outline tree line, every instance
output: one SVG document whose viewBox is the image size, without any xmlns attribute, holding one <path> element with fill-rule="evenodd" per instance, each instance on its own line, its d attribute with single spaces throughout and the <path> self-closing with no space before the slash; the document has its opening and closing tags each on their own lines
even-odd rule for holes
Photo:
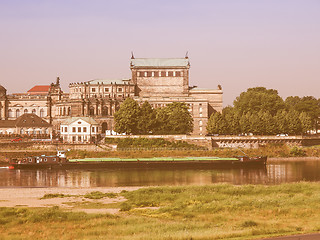
<svg viewBox="0 0 320 240">
<path fill-rule="evenodd" d="M 211 115 L 208 121 L 207 128 L 208 134 L 247 134 L 251 133 L 257 135 L 274 135 L 283 133 L 292 135 L 303 134 L 311 130 L 318 128 L 318 121 L 320 114 L 320 98 L 319 100 L 311 96 L 303 97 L 289 97 L 284 101 L 278 94 L 277 90 L 271 89 L 267 89 L 263 87 L 257 87 L 255 88 L 250 88 L 245 92 L 241 93 L 240 96 L 235 99 L 233 107 L 229 106 L 223 109 L 222 113 L 217 112 Z"/>
<path fill-rule="evenodd" d="M 127 98 L 120 106 L 119 110 L 115 114 L 115 126 L 114 128 L 116 132 L 121 133 L 132 134 L 136 135 L 157 134 L 188 134 L 192 132 L 193 128 L 193 118 L 188 110 L 188 106 L 184 103 L 180 102 L 174 102 L 167 105 L 167 106 L 155 109 L 146 101 L 140 106 L 137 101 L 131 98 Z"/>
</svg>

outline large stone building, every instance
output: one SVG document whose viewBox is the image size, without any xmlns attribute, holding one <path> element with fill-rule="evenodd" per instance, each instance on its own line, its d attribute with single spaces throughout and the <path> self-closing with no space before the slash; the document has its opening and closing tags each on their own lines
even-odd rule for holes
<svg viewBox="0 0 320 240">
<path fill-rule="evenodd" d="M 62 122 L 71 117 L 93 117 L 95 121 L 99 124 L 99 132 L 104 133 L 108 130 L 112 130 L 114 125 L 114 114 L 126 97 L 131 97 L 141 103 L 147 101 L 155 108 L 162 107 L 173 102 L 185 102 L 189 107 L 191 113 L 194 119 L 194 129 L 193 134 L 197 134 L 202 135 L 206 134 L 206 126 L 208 119 L 212 112 L 222 110 L 222 90 L 219 85 L 217 90 L 205 89 L 189 86 L 189 74 L 190 64 L 188 58 L 153 59 L 147 58 L 134 58 L 132 55 L 130 66 L 132 74 L 131 79 L 116 79 L 112 80 L 100 79 L 92 80 L 84 82 L 71 83 L 69 86 L 69 93 L 63 93 L 60 87 L 60 80 L 58 77 L 56 82 L 46 86 L 35 86 L 26 93 L 12 94 L 8 95 L 5 88 L 0 85 L 0 120 L 13 120 L 25 113 L 33 113 L 43 118 L 53 125 L 58 134 L 60 131 L 60 126 Z"/>
</svg>

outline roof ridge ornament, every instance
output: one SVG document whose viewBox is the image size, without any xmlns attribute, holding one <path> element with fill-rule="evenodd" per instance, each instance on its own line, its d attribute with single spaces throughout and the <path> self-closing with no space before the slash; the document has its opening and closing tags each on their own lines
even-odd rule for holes
<svg viewBox="0 0 320 240">
<path fill-rule="evenodd" d="M 188 52 L 187 50 L 185 57 L 187 60 L 188 58 Z"/>
<path fill-rule="evenodd" d="M 131 59 L 135 59 L 133 52 L 132 50 L 131 52 L 131 56 L 132 54 Z"/>
</svg>

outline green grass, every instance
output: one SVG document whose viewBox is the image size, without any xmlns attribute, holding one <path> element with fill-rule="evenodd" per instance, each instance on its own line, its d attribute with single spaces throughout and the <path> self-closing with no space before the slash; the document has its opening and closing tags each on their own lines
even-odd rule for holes
<svg viewBox="0 0 320 240">
<path fill-rule="evenodd" d="M 234 186 L 227 184 L 216 184 L 204 186 L 160 187 L 144 188 L 134 191 L 124 191 L 119 194 L 128 199 L 124 202 L 113 204 L 110 208 L 117 206 L 121 209 L 120 214 L 116 215 L 104 214 L 89 214 L 78 212 L 67 212 L 56 207 L 43 209 L 23 208 L 0 208 L 0 239 L 128 239 L 132 240 L 143 239 L 233 239 L 256 239 L 272 236 L 315 232 L 320 231 L 320 183 L 302 183 L 286 184 L 273 186 L 253 185 Z M 92 203 L 85 203 L 80 207 L 107 208 L 108 205 Z M 101 193 L 93 191 L 90 195 L 99 197 Z"/>
</svg>

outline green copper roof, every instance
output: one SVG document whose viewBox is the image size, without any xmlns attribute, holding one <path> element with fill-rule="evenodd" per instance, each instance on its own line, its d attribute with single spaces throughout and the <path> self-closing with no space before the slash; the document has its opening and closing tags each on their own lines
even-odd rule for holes
<svg viewBox="0 0 320 240">
<path fill-rule="evenodd" d="M 134 67 L 185 67 L 189 66 L 189 60 L 186 58 L 138 58 L 134 59 L 131 59 L 131 66 Z"/>
</svg>

